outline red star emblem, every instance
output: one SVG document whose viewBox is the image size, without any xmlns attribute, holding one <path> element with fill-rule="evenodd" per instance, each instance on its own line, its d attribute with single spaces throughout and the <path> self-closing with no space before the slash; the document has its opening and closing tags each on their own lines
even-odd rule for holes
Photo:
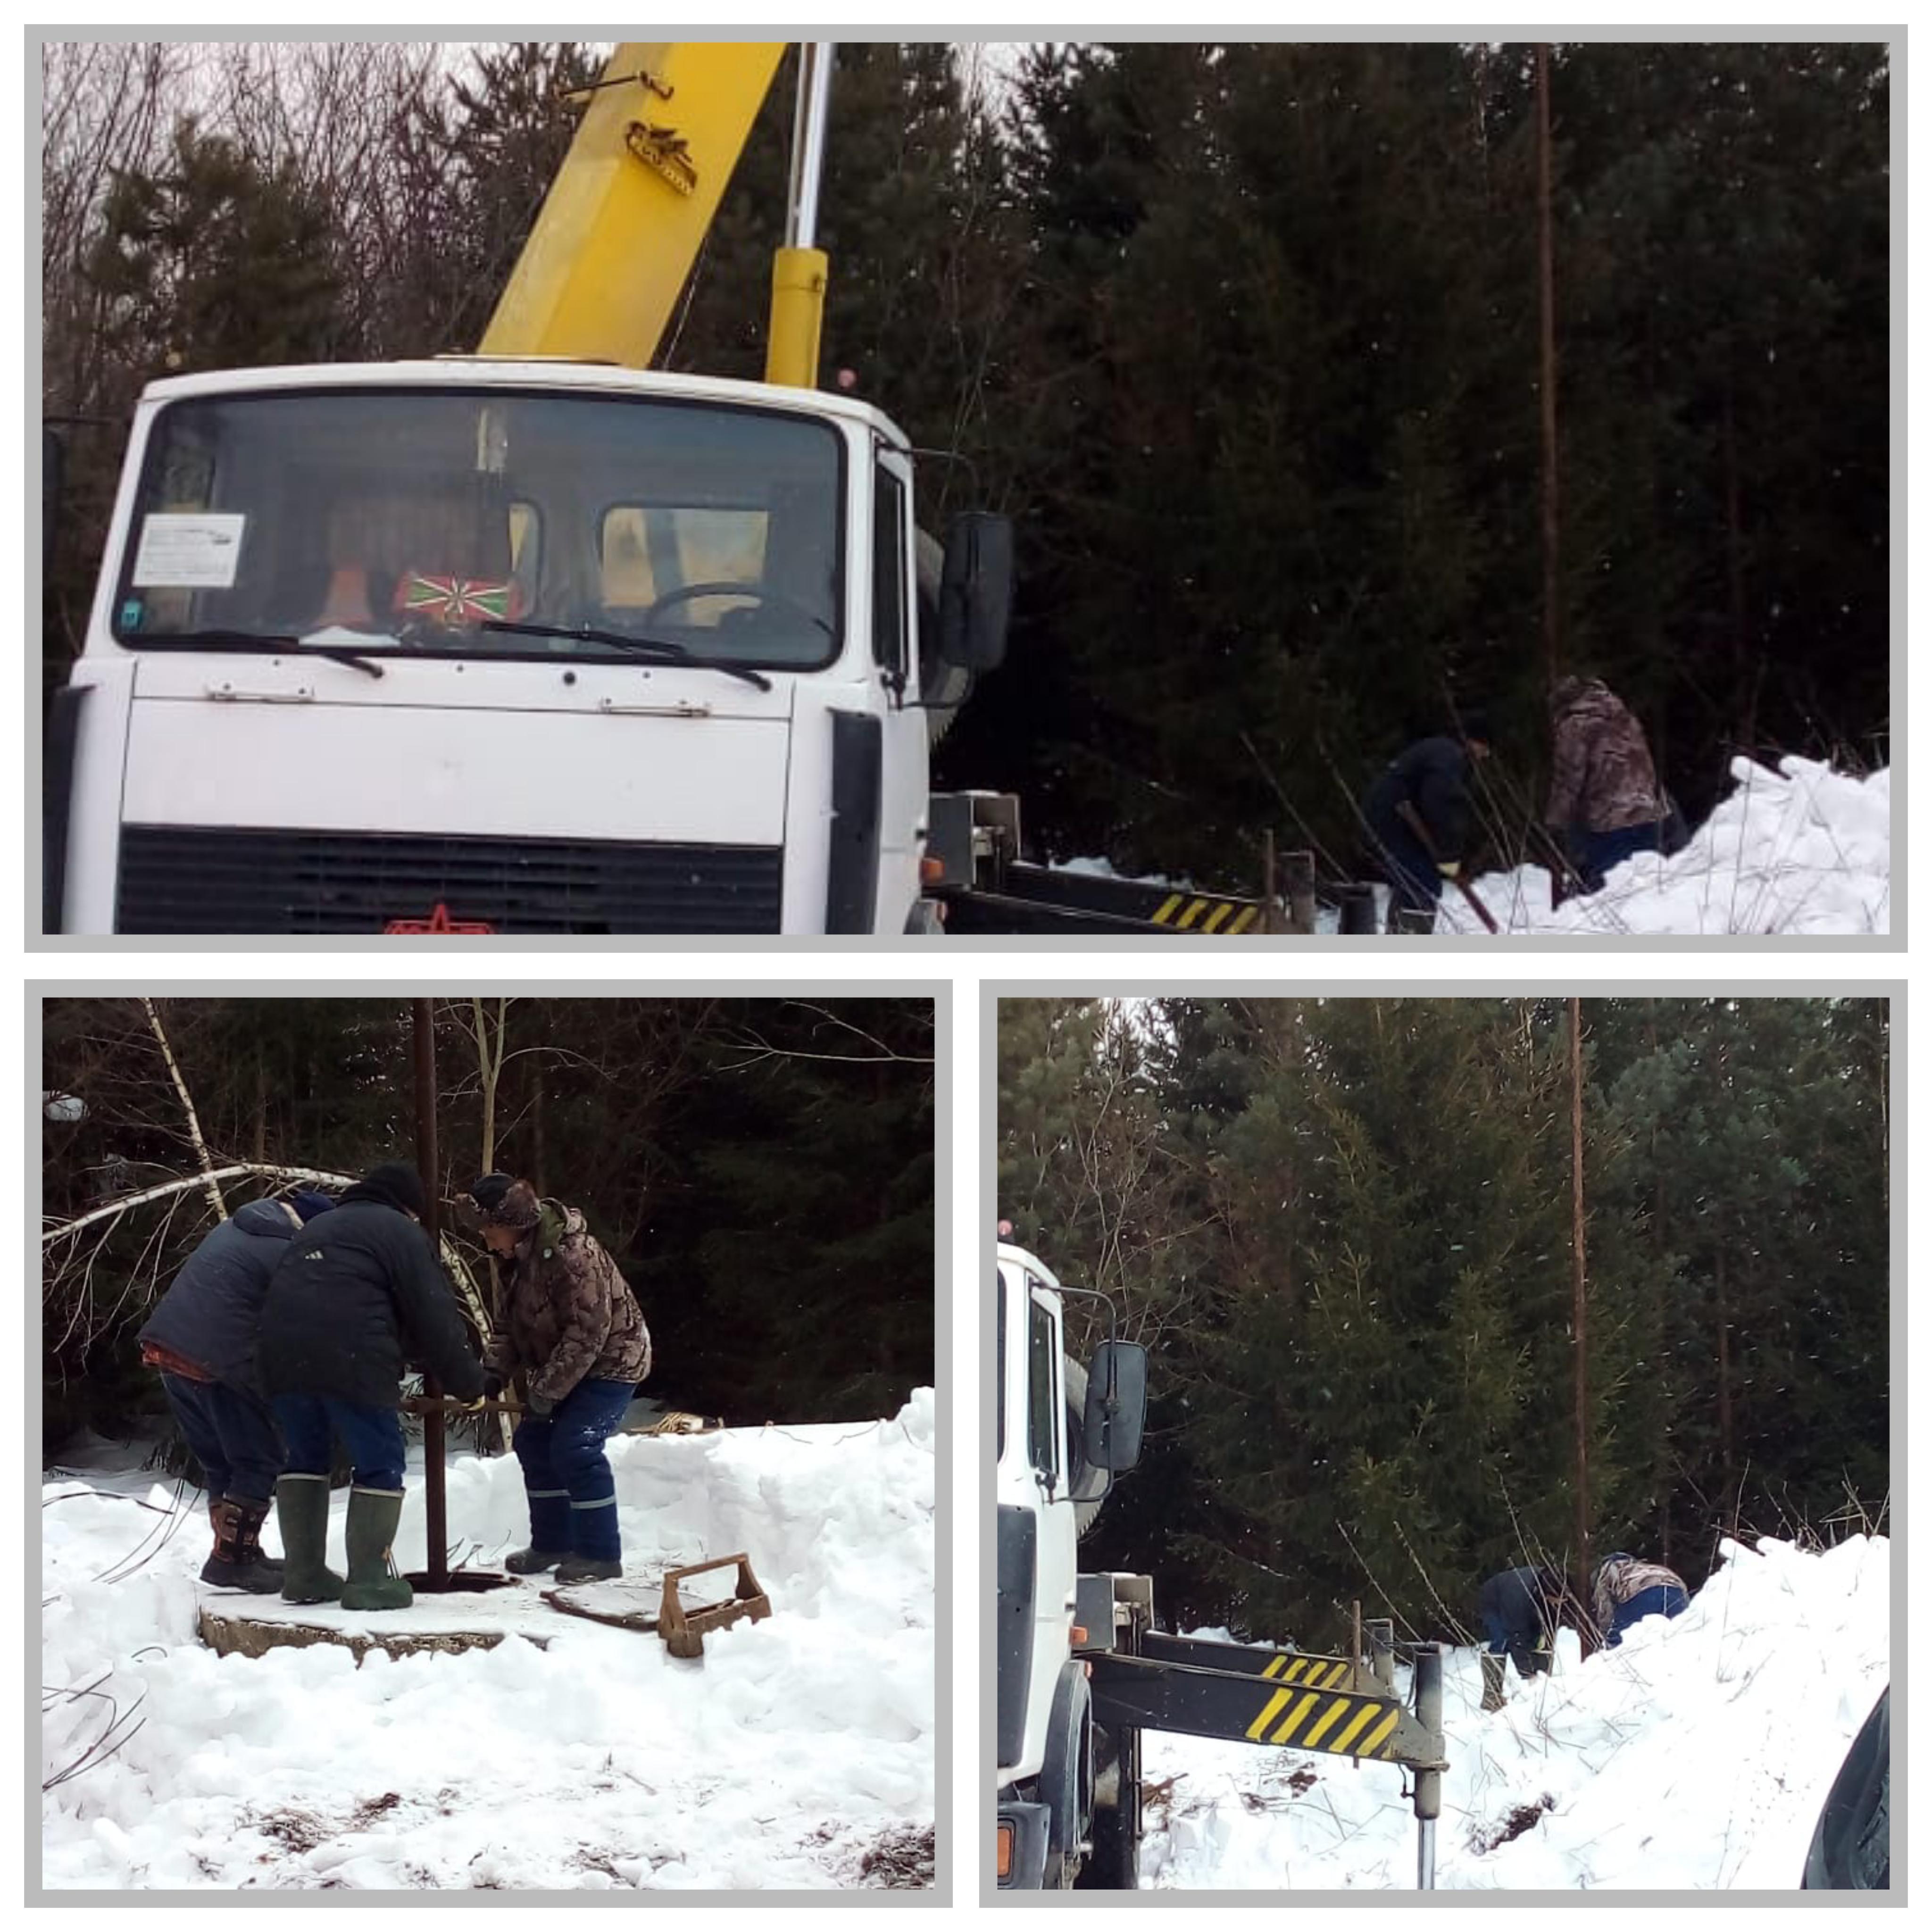
<svg viewBox="0 0 1932 1932">
<path fill-rule="evenodd" d="M 386 934 L 490 934 L 496 930 L 492 924 L 487 922 L 452 920 L 446 902 L 438 901 L 428 919 L 393 919 L 383 927 Z"/>
</svg>

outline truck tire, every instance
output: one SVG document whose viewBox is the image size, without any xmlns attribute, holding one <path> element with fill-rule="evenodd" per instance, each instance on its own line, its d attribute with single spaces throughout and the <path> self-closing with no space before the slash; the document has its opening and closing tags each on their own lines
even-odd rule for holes
<svg viewBox="0 0 1932 1932">
<path fill-rule="evenodd" d="M 1084 1454 L 1084 1424 L 1088 1374 L 1084 1366 L 1069 1356 L 1064 1361 L 1064 1372 L 1070 1461 L 1069 1492 L 1074 1502 L 1077 1538 L 1084 1538 L 1097 1518 L 1111 1479 L 1107 1472 L 1089 1465 Z"/>
<path fill-rule="evenodd" d="M 1083 1863 L 1091 1826 L 1094 1759 L 1090 1691 L 1083 1664 L 1076 1658 L 1064 1666 L 1056 1687 L 1038 1787 L 1040 1800 L 1048 1808 L 1049 1822 L 1044 1889 L 1070 1889 Z"/>
<path fill-rule="evenodd" d="M 1097 1724 L 1094 1728 L 1095 1781 L 1091 1831 L 1092 1854 L 1077 1882 L 1082 1889 L 1137 1890 L 1138 1864 L 1142 1834 L 1140 1735 L 1137 1730 L 1115 1731 Z"/>
</svg>

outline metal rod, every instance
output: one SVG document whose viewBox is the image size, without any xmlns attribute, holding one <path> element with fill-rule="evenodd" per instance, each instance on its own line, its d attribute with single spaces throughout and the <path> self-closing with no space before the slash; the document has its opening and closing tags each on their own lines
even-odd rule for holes
<svg viewBox="0 0 1932 1932">
<path fill-rule="evenodd" d="M 786 247 L 801 248 L 814 248 L 824 165 L 834 42 L 800 43 L 800 66 L 787 217 Z"/>
<path fill-rule="evenodd" d="M 1289 931 L 1309 935 L 1316 931 L 1316 861 L 1312 851 L 1299 850 L 1287 853 L 1281 862 L 1289 909 Z"/>
<path fill-rule="evenodd" d="M 423 1184 L 424 1204 L 422 1223 L 434 1252 L 440 1252 L 440 1174 L 436 1120 L 437 1095 L 432 1000 L 423 999 L 412 1002 L 418 1170 Z M 448 1574 L 445 1460 L 446 1432 L 440 1386 L 434 1377 L 426 1373 L 424 1382 L 427 1572 L 432 1589 L 446 1586 Z"/>
<path fill-rule="evenodd" d="M 1417 1719 L 1430 1738 L 1438 1762 L 1436 1767 L 1417 1769 L 1413 1807 L 1418 1822 L 1418 1889 L 1435 1889 L 1435 1826 L 1441 1808 L 1442 1755 L 1443 1648 L 1437 1643 L 1418 1649 L 1414 1665 Z"/>
<path fill-rule="evenodd" d="M 1574 1468 L 1576 1585 L 1580 1604 L 1588 1604 L 1591 1574 L 1587 1354 L 1587 1286 L 1580 998 L 1569 1000 L 1569 1059 L 1571 1090 L 1573 1295 L 1572 1338 L 1575 1455 Z M 1583 1618 L 1580 1634 L 1582 1655 L 1588 1658 L 1594 1648 L 1590 1621 Z"/>
<path fill-rule="evenodd" d="M 1364 1625 L 1370 1649 L 1372 1674 L 1384 1690 L 1391 1691 L 1394 1689 L 1394 1622 L 1392 1618 L 1367 1619 Z"/>
</svg>

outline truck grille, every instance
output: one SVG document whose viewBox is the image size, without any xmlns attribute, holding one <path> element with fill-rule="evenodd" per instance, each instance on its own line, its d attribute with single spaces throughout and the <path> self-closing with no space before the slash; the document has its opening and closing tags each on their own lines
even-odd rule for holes
<svg viewBox="0 0 1932 1932">
<path fill-rule="evenodd" d="M 499 934 L 773 934 L 780 929 L 782 848 L 128 825 L 122 834 L 116 930 L 125 934 L 364 934 L 382 932 L 397 921 L 438 932 L 483 926 Z"/>
</svg>

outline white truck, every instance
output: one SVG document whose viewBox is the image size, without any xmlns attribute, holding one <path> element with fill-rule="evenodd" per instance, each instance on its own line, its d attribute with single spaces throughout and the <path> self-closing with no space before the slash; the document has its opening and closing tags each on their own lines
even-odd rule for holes
<svg viewBox="0 0 1932 1932">
<path fill-rule="evenodd" d="M 1150 1610 L 1150 1586 L 1145 1579 L 1080 1576 L 1076 1545 L 1114 1475 L 1138 1461 L 1145 1402 L 1145 1352 L 1137 1345 L 1109 1337 L 1085 1370 L 1065 1354 L 1064 1297 L 1067 1292 L 1039 1258 L 1015 1244 L 1000 1244 L 996 1262 L 996 1636 L 997 1877 L 1000 1888 L 1068 1889 L 1080 1878 L 1117 1889 L 1132 1888 L 1139 1834 L 1138 1736 L 1095 1726 L 1088 1652 L 1114 1646 L 1115 1601 L 1130 1623 L 1136 1602 Z"/>
<path fill-rule="evenodd" d="M 1178 1636 L 1155 1630 L 1150 1578 L 1112 1572 L 1081 1573 L 1077 1549 L 1113 1478 L 1138 1462 L 1145 1412 L 1148 1361 L 1140 1346 L 1118 1340 L 1107 1298 L 1108 1335 L 1084 1370 L 1065 1353 L 1065 1299 L 1094 1292 L 1067 1287 L 1024 1247 L 1001 1241 L 996 1252 L 995 1883 L 999 1889 L 1133 1889 L 1138 1886 L 1142 1813 L 1141 1736 L 1150 1729 L 1402 1766 L 1414 1774 L 1420 1885 L 1431 1887 L 1444 1758 L 1440 1648 L 1414 1646 L 1410 1705 L 1397 1690 L 1392 1623 L 1364 1620 L 1365 1642 L 1346 1657 Z"/>
<path fill-rule="evenodd" d="M 151 384 L 135 420 L 83 651 L 48 723 L 44 898 L 49 930 L 78 933 L 892 933 L 930 928 L 928 758 L 932 728 L 1002 652 L 1010 592 L 1011 530 L 1004 518 L 965 514 L 952 523 L 942 557 L 916 536 L 908 440 L 878 409 L 844 394 L 538 358 L 453 357 L 424 362 L 231 371 Z"/>
</svg>

